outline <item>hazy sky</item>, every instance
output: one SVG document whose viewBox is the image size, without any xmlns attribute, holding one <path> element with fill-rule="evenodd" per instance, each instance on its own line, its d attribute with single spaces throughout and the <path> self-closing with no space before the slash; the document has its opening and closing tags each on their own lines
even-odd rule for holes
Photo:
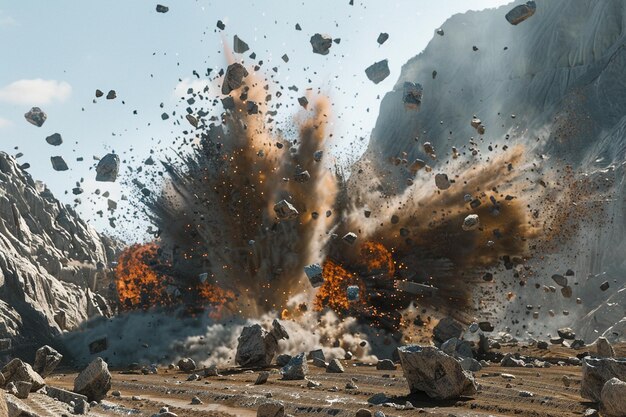
<svg viewBox="0 0 626 417">
<path fill-rule="evenodd" d="M 404 62 L 422 51 L 433 36 L 433 31 L 453 14 L 503 5 L 510 2 L 501 0 L 440 0 L 368 1 L 328 0 L 304 1 L 280 0 L 249 1 L 163 0 L 170 12 L 163 14 L 155 12 L 157 2 L 141 0 L 80 1 L 26 1 L 0 0 L 0 150 L 11 154 L 24 153 L 19 162 L 32 164 L 29 171 L 34 178 L 43 180 L 61 201 L 73 204 L 72 187 L 83 178 L 81 201 L 77 208 L 85 220 L 106 231 L 109 222 L 96 216 L 96 210 L 106 211 L 107 199 L 93 195 L 95 188 L 110 192 L 115 201 L 124 193 L 132 198 L 134 190 L 126 190 L 118 184 L 95 183 L 94 158 L 115 150 L 125 160 L 131 148 L 139 160 L 147 159 L 151 149 L 172 147 L 172 139 L 188 126 L 174 126 L 174 118 L 161 121 L 161 113 L 174 110 L 187 86 L 206 84 L 191 73 L 195 69 L 202 77 L 210 67 L 216 72 L 226 67 L 222 42 L 232 47 L 232 37 L 236 34 L 250 45 L 250 51 L 241 55 L 250 66 L 262 59 L 261 71 L 284 86 L 282 118 L 287 119 L 298 111 L 297 99 L 307 87 L 323 91 L 333 102 L 335 156 L 341 159 L 362 151 L 376 119 L 380 98 L 394 86 Z M 312 53 L 309 39 L 317 31 L 342 40 L 325 56 Z M 391 75 L 377 86 L 365 77 L 364 68 L 381 59 L 388 59 Z M 22 115 L 33 106 L 40 106 L 49 116 L 42 128 L 29 124 Z M 57 172 L 52 169 L 50 156 L 62 155 L 70 167 L 69 171 Z M 96 88 L 103 91 L 116 90 L 118 99 L 93 102 Z M 62 135 L 64 142 L 59 148 L 47 145 L 45 137 L 57 132 Z M 380 32 L 388 32 L 390 38 L 380 47 L 376 41 Z M 218 18 L 226 24 L 224 32 L 215 28 Z M 287 91 L 286 86 L 296 85 L 300 92 Z M 282 62 L 283 53 L 289 55 L 289 63 Z M 252 51 L 257 55 L 255 61 L 247 57 Z M 357 147 L 348 144 L 361 137 Z M 295 23 L 301 24 L 302 31 L 295 31 Z M 219 92 L 211 84 L 212 96 Z"/>
</svg>

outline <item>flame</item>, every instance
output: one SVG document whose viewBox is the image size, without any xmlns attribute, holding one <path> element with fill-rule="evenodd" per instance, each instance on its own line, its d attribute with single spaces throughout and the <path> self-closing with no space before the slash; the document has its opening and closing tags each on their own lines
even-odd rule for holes
<svg viewBox="0 0 626 417">
<path fill-rule="evenodd" d="M 352 304 L 363 304 L 365 301 L 366 290 L 364 282 L 357 274 L 350 272 L 342 266 L 329 258 L 323 264 L 323 269 L 322 273 L 324 282 L 317 292 L 315 302 L 315 309 L 319 311 L 327 307 L 339 313 L 349 310 Z M 360 288 L 358 301 L 349 301 L 347 295 L 347 288 L 352 285 L 356 285 Z"/>
<path fill-rule="evenodd" d="M 118 264 L 116 268 L 116 285 L 119 299 L 123 308 L 129 309 L 162 303 L 165 291 L 164 279 L 156 273 L 150 264 L 154 262 L 157 257 L 157 245 L 152 243 L 142 245 L 138 244 L 129 247 L 123 251 L 118 260 Z"/>
</svg>

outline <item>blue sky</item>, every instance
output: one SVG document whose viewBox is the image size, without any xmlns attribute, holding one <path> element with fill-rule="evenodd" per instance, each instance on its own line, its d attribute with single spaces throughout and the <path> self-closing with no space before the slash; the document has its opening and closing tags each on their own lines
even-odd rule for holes
<svg viewBox="0 0 626 417">
<path fill-rule="evenodd" d="M 376 119 L 380 98 L 392 88 L 404 63 L 424 49 L 437 27 L 453 14 L 503 5 L 510 2 L 499 0 L 451 0 L 355 1 L 351 7 L 346 0 L 293 1 L 289 0 L 240 1 L 162 0 L 170 10 L 164 14 L 155 12 L 157 2 L 140 0 L 86 1 L 82 0 L 46 1 L 0 1 L 0 150 L 11 154 L 24 153 L 19 162 L 32 164 L 29 171 L 35 179 L 43 180 L 61 201 L 72 205 L 75 198 L 71 191 L 77 181 L 84 179 L 78 212 L 98 229 L 111 232 L 106 219 L 95 214 L 99 209 L 106 212 L 107 200 L 92 193 L 97 189 L 111 192 L 111 198 L 119 202 L 123 193 L 132 200 L 134 191 L 117 184 L 95 183 L 94 158 L 115 150 L 126 162 L 132 153 L 140 161 L 149 157 L 151 149 L 167 149 L 184 128 L 172 125 L 173 118 L 162 122 L 160 114 L 174 110 L 187 85 L 202 83 L 191 72 L 196 69 L 202 76 L 209 67 L 216 72 L 226 67 L 222 41 L 232 46 L 232 37 L 236 34 L 250 45 L 250 51 L 242 55 L 248 65 L 263 59 L 262 71 L 286 86 L 296 85 L 301 91 L 283 95 L 283 121 L 298 110 L 296 100 L 306 88 L 318 89 L 330 97 L 335 118 L 332 153 L 341 161 L 363 150 Z M 309 38 L 318 31 L 342 39 L 324 56 L 312 53 Z M 373 84 L 365 77 L 364 68 L 381 59 L 388 59 L 391 75 L 378 85 Z M 42 128 L 28 124 L 22 115 L 37 104 L 49 115 Z M 62 155 L 70 167 L 69 171 L 57 172 L 52 169 L 50 156 Z M 103 91 L 116 90 L 118 99 L 93 102 L 96 88 Z M 62 135 L 64 142 L 59 148 L 47 145 L 45 137 L 57 132 Z M 382 31 L 390 34 L 389 40 L 380 47 L 375 40 Z M 215 28 L 218 18 L 226 24 L 224 32 Z M 146 225 L 138 221 L 131 229 L 138 228 L 139 236 Z M 290 57 L 287 64 L 280 58 L 284 53 Z M 247 57 L 252 51 L 257 54 L 256 61 Z M 295 23 L 302 25 L 302 31 L 295 31 Z M 218 90 L 212 87 L 211 95 L 218 95 Z M 130 226 L 121 228 L 128 234 Z"/>
</svg>

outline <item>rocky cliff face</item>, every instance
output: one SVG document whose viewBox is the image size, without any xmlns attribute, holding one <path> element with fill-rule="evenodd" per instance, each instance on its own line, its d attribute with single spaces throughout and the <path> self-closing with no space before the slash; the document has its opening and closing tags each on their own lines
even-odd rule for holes
<svg viewBox="0 0 626 417">
<path fill-rule="evenodd" d="M 537 277 L 541 285 L 554 285 L 549 276 L 571 269 L 577 274 L 571 279 L 573 294 L 568 298 L 535 290 L 534 286 L 508 288 L 517 296 L 502 315 L 508 319 L 500 324 L 523 332 L 522 323 L 534 330 L 553 332 L 557 325 L 566 323 L 578 328 L 585 339 L 591 341 L 626 314 L 622 306 L 614 303 L 626 292 L 617 293 L 626 284 L 626 209 L 625 202 L 626 119 L 626 3 L 619 0 L 596 1 L 578 0 L 538 0 L 536 14 L 515 26 L 505 20 L 506 13 L 521 2 L 515 2 L 501 8 L 455 15 L 443 24 L 443 35 L 435 34 L 425 50 L 404 65 L 396 85 L 382 100 L 379 116 L 367 150 L 359 165 L 366 174 L 371 170 L 382 180 L 379 187 L 390 193 L 400 193 L 413 178 L 409 165 L 418 157 L 433 167 L 433 174 L 448 167 L 455 149 L 475 167 L 506 146 L 520 145 L 524 148 L 528 165 L 535 164 L 534 173 L 542 174 L 552 169 L 553 176 L 541 195 L 564 195 L 567 181 L 578 188 L 564 208 L 556 209 L 540 199 L 529 201 L 529 207 L 567 212 L 565 222 L 575 225 L 575 232 L 553 236 L 553 248 L 530 262 L 541 271 Z M 424 87 L 420 111 L 403 103 L 404 82 L 419 83 Z M 544 307 L 538 313 L 544 320 L 531 320 L 524 304 Z M 486 130 L 483 135 L 470 123 L 473 117 L 479 117 Z M 436 158 L 425 151 L 424 142 L 432 144 Z M 555 319 L 545 316 L 548 309 L 556 311 Z M 565 182 L 559 175 L 564 172 L 572 172 Z M 604 281 L 610 284 L 608 291 L 599 289 Z M 393 163 L 406 159 L 409 164 Z M 610 319 L 602 313 L 612 311 Z"/>
<path fill-rule="evenodd" d="M 13 157 L 0 152 L 0 354 L 22 354 L 45 343 L 52 343 L 53 338 L 65 331 L 74 329 L 82 322 L 93 316 L 110 315 L 110 308 L 105 298 L 109 280 L 109 263 L 116 257 L 117 243 L 101 235 L 80 219 L 70 207 L 62 205 L 41 182 L 34 181 L 29 174 L 20 168 Z"/>
</svg>

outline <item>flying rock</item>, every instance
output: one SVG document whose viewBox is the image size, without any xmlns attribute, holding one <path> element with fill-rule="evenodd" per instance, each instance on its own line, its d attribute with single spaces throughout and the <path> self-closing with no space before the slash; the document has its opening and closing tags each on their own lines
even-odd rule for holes
<svg viewBox="0 0 626 417">
<path fill-rule="evenodd" d="M 311 284 L 314 288 L 320 287 L 324 281 L 322 273 L 323 273 L 323 268 L 318 264 L 311 264 L 304 267 L 304 271 Z"/>
<path fill-rule="evenodd" d="M 386 59 L 375 63 L 366 68 L 365 72 L 368 79 L 376 84 L 380 83 L 382 81 L 390 75 L 390 71 L 388 65 L 388 61 Z"/>
<path fill-rule="evenodd" d="M 382 32 L 384 33 L 380 33 L 377 39 L 377 43 L 380 45 L 381 45 L 387 41 L 389 37 L 389 35 L 390 34 Z"/>
<path fill-rule="evenodd" d="M 237 89 L 241 87 L 244 78 L 248 76 L 248 72 L 243 65 L 238 63 L 234 63 L 229 65 L 225 74 L 221 90 L 224 95 L 228 94 L 232 91 Z"/>
<path fill-rule="evenodd" d="M 327 55 L 332 44 L 332 39 L 330 36 L 317 33 L 310 38 L 310 43 L 312 47 L 313 52 L 319 54 L 323 55 Z"/>
<path fill-rule="evenodd" d="M 465 217 L 465 218 L 462 225 L 462 229 L 465 231 L 470 231 L 474 230 L 478 228 L 480 224 L 478 215 L 474 214 L 472 214 Z"/>
<path fill-rule="evenodd" d="M 62 157 L 60 156 L 55 156 L 51 157 L 51 162 L 52 166 L 55 171 L 66 171 L 69 169 L 66 163 Z"/>
<path fill-rule="evenodd" d="M 439 173 L 435 175 L 435 184 L 439 190 L 446 190 L 450 187 L 451 183 L 446 173 Z"/>
<path fill-rule="evenodd" d="M 346 234 L 342 237 L 342 239 L 343 241 L 349 244 L 353 244 L 356 240 L 357 239 L 357 235 L 355 233 L 351 232 L 350 232 Z"/>
<path fill-rule="evenodd" d="M 38 127 L 41 127 L 47 119 L 47 115 L 38 107 L 32 107 L 30 111 L 27 112 L 24 116 L 27 121 L 32 124 Z"/>
<path fill-rule="evenodd" d="M 285 200 L 281 200 L 281 201 L 274 205 L 274 211 L 279 219 L 283 220 L 287 220 L 295 218 L 299 216 L 299 213 L 295 207 Z"/>
<path fill-rule="evenodd" d="M 535 1 L 528 1 L 526 4 L 517 6 L 508 12 L 505 17 L 507 21 L 513 25 L 517 25 L 522 22 L 533 16 L 536 11 L 536 5 Z"/>
<path fill-rule="evenodd" d="M 234 35 L 233 42 L 233 51 L 236 53 L 244 53 L 249 50 L 249 48 L 248 44 L 241 39 L 236 35 Z"/>
<path fill-rule="evenodd" d="M 56 146 L 58 146 L 62 144 L 63 142 L 61 135 L 59 133 L 55 133 L 47 137 L 46 138 L 46 142 L 51 145 Z"/>
<path fill-rule="evenodd" d="M 120 161 L 119 157 L 115 154 L 109 153 L 102 158 L 99 162 L 96 168 L 96 181 L 105 182 L 115 182 L 119 171 Z"/>
<path fill-rule="evenodd" d="M 157 12 L 160 13 L 166 13 L 170 10 L 169 9 L 168 7 L 163 5 L 157 4 L 156 9 Z"/>
</svg>

